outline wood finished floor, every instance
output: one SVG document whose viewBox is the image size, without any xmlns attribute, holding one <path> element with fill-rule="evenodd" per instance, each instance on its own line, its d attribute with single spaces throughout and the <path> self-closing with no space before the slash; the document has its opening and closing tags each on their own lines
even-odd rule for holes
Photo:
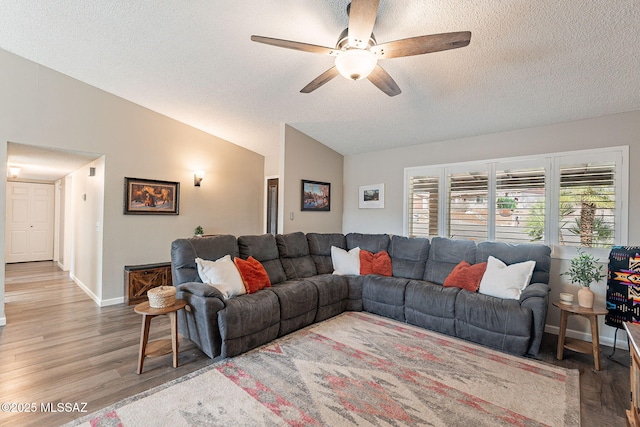
<svg viewBox="0 0 640 427">
<path fill-rule="evenodd" d="M 35 403 L 40 407 L 40 403 L 87 402 L 87 412 L 93 412 L 118 401 L 201 368 L 211 363 L 210 359 L 186 340 L 181 340 L 178 369 L 171 368 L 171 355 L 146 359 L 143 374 L 135 374 L 142 316 L 133 313 L 133 308 L 124 304 L 100 308 L 60 270 L 51 262 L 7 264 L 5 294 L 7 325 L 0 328 L 0 402 Z M 555 359 L 557 336 L 545 334 L 540 357 L 545 362 L 580 371 L 582 427 L 625 426 L 624 412 L 629 403 L 629 352 L 617 349 L 614 358 L 616 362 L 606 359 L 612 348 L 603 346 L 602 371 L 594 371 L 592 357 L 565 351 L 565 359 L 561 361 Z M 56 426 L 85 415 L 81 413 L 12 413 L 0 412 L 0 426 Z M 153 319 L 150 339 L 164 338 L 168 337 L 169 325 L 166 315 Z"/>
</svg>

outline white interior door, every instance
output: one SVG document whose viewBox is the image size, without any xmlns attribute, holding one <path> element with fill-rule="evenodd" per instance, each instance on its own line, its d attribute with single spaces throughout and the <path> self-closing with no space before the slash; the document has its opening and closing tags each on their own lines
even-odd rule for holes
<svg viewBox="0 0 640 427">
<path fill-rule="evenodd" d="M 5 259 L 6 263 L 48 260 L 53 259 L 54 192 L 54 186 L 50 184 L 43 184 L 12 182 L 7 182 L 6 241 L 6 250 Z"/>
</svg>

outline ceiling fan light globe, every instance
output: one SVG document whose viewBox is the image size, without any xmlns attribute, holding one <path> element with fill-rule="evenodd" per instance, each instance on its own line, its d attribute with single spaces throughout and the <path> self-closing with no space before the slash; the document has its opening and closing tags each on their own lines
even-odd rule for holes
<svg viewBox="0 0 640 427">
<path fill-rule="evenodd" d="M 336 67 L 342 76 L 350 80 L 359 80 L 368 77 L 369 75 L 377 65 L 377 59 L 373 53 L 367 50 L 359 49 L 349 49 L 337 55 L 335 62 Z"/>
</svg>

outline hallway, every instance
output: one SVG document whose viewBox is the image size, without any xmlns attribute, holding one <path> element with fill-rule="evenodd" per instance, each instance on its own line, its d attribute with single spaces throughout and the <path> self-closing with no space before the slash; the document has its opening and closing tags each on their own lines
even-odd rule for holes
<svg viewBox="0 0 640 427">
<path fill-rule="evenodd" d="M 5 288 L 7 325 L 0 328 L 0 402 L 37 404 L 38 413 L 0 413 L 0 425 L 41 426 L 55 426 L 85 415 L 84 413 L 41 413 L 39 404 L 87 402 L 86 410 L 90 413 L 122 399 L 187 374 L 211 363 L 209 358 L 187 341 L 181 341 L 178 369 L 171 368 L 171 355 L 146 360 L 143 375 L 135 374 L 140 334 L 141 316 L 135 314 L 132 307 L 123 304 L 100 308 L 52 261 L 30 263 L 6 264 Z M 169 330 L 168 318 L 160 317 L 152 323 L 151 339 L 166 338 Z"/>
</svg>

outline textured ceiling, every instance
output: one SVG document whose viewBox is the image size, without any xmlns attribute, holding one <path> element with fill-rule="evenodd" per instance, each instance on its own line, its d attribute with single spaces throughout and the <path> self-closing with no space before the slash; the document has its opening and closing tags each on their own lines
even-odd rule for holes
<svg viewBox="0 0 640 427">
<path fill-rule="evenodd" d="M 332 65 L 332 58 L 250 42 L 251 34 L 294 40 L 332 47 L 347 24 L 346 7 L 349 0 L 247 0 L 243 1 L 201 0 L 74 0 L 0 0 L 0 47 L 24 57 L 264 155 L 277 154 L 280 123 L 288 123 L 344 155 L 535 126 L 640 109 L 640 51 L 639 47 L 640 0 L 591 1 L 577 0 L 462 0 L 382 0 L 374 32 L 379 43 L 418 35 L 466 30 L 473 32 L 469 47 L 414 57 L 389 59 L 380 62 L 404 92 L 391 99 L 367 81 L 352 82 L 338 77 L 309 95 L 298 91 Z"/>
</svg>

